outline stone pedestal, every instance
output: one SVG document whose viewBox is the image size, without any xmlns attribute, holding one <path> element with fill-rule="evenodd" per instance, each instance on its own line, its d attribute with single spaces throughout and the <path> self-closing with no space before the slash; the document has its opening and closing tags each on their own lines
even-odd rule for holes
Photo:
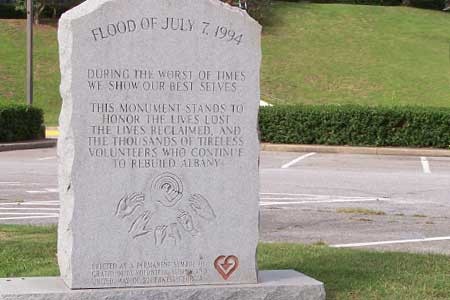
<svg viewBox="0 0 450 300">
<path fill-rule="evenodd" d="M 259 284 L 241 284 L 190 286 L 139 288 L 90 289 L 74 290 L 69 290 L 59 277 L 41 277 L 0 279 L 0 300 L 102 300 L 106 299 L 111 300 L 202 300 L 284 300 L 325 300 L 324 284 L 293 270 L 281 270 L 279 271 L 260 271 L 259 276 Z"/>
</svg>

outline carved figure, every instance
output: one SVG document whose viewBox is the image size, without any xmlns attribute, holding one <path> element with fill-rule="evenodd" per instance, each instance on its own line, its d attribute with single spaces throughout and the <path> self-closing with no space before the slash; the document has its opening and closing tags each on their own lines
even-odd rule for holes
<svg viewBox="0 0 450 300">
<path fill-rule="evenodd" d="M 181 179 L 177 175 L 167 172 L 160 175 L 153 180 L 151 187 L 151 197 L 161 204 L 166 207 L 172 207 L 176 205 L 181 199 L 183 195 L 183 185 Z"/>
<path fill-rule="evenodd" d="M 124 195 L 119 201 L 116 208 L 115 215 L 122 219 L 129 217 L 131 224 L 128 231 L 131 237 L 135 239 L 139 237 L 153 233 L 154 242 L 157 247 L 167 244 L 171 241 L 177 246 L 183 239 L 183 232 L 196 236 L 202 227 L 201 219 L 208 222 L 216 218 L 216 214 L 207 199 L 202 195 L 197 193 L 191 195 L 183 200 L 183 184 L 181 180 L 177 175 L 168 172 L 164 172 L 152 180 L 150 191 L 150 198 L 151 202 L 145 202 L 145 197 L 144 193 L 135 193 Z M 158 217 L 157 213 L 170 218 L 163 221 Z"/>
</svg>

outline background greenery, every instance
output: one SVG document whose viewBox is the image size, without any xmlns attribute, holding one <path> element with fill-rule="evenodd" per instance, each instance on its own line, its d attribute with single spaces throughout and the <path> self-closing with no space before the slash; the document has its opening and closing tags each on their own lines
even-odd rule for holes
<svg viewBox="0 0 450 300">
<path fill-rule="evenodd" d="M 421 8 L 438 10 L 442 10 L 445 6 L 447 0 L 313 0 L 309 2 L 320 3 L 330 3 L 353 4 L 373 5 L 386 6 L 398 6 L 402 5 L 407 6 Z M 302 1 L 296 0 L 286 0 L 292 2 L 300 2 Z"/>
<path fill-rule="evenodd" d="M 260 269 L 295 269 L 325 283 L 327 299 L 358 300 L 378 299 L 407 300 L 442 300 L 450 298 L 450 261 L 447 255 L 425 255 L 391 252 L 377 252 L 364 250 L 336 249 L 325 246 L 282 244 L 274 244 L 263 244 L 259 246 L 257 258 Z M 41 227 L 0 225 L 0 277 L 29 276 L 58 276 L 58 271 L 56 256 L 56 227 Z"/>
<path fill-rule="evenodd" d="M 349 145 L 360 146 L 392 146 L 449 148 L 450 142 L 450 108 L 416 107 L 373 107 L 357 105 L 281 105 L 261 108 L 259 118 L 261 137 L 262 142 L 280 143 L 309 144 Z"/>
<path fill-rule="evenodd" d="M 402 7 L 275 2 L 271 7 L 271 13 L 267 15 L 268 0 L 260 1 L 248 1 L 254 15 L 260 8 L 265 24 L 262 40 L 263 57 L 261 82 L 263 99 L 274 104 L 335 104 L 339 107 L 307 108 L 302 106 L 292 109 L 280 108 L 261 110 L 261 126 L 263 140 L 272 142 L 333 144 L 448 147 L 450 142 L 448 110 L 438 108 L 450 106 L 450 60 L 448 32 L 450 17 L 442 12 Z M 44 109 L 46 125 L 56 125 L 60 108 L 58 55 L 55 22 L 35 27 L 35 106 Z M 0 57 L 5 58 L 0 61 L 0 100 L 7 102 L 24 103 L 25 71 L 25 33 L 23 20 L 0 20 Z M 350 107 L 346 104 L 359 104 L 367 108 Z M 402 105 L 416 108 L 401 109 Z M 425 107 L 438 107 L 434 111 Z M 307 118 L 304 113 L 312 113 Z"/>
<path fill-rule="evenodd" d="M 450 106 L 450 88 L 449 40 L 450 16 L 442 12 L 403 7 L 364 6 L 358 5 L 283 3 L 277 2 L 274 6 L 271 24 L 265 25 L 263 37 L 262 92 L 264 100 L 274 103 L 338 104 L 393 105 Z"/>
<path fill-rule="evenodd" d="M 45 116 L 45 123 L 48 125 L 56 125 L 60 109 L 61 103 L 59 92 L 59 86 L 60 78 L 56 32 L 56 28 L 48 25 L 35 26 L 35 34 L 34 39 L 35 43 L 34 54 L 34 96 L 35 106 L 44 110 Z M 6 20 L 0 20 L 0 101 L 7 102 L 25 103 L 25 77 L 26 68 L 25 61 L 26 42 L 25 27 L 25 22 L 22 20 Z"/>
<path fill-rule="evenodd" d="M 445 107 L 450 107 L 450 77 L 448 28 L 450 28 L 450 16 L 442 12 L 410 8 L 332 4 L 313 4 L 277 2 L 273 5 L 270 17 L 266 22 L 262 39 L 263 60 L 262 67 L 262 99 L 275 104 L 289 103 L 320 104 L 360 104 L 374 106 L 411 105 Z M 36 26 L 35 65 L 35 92 L 36 106 L 44 109 L 46 125 L 56 125 L 60 107 L 58 55 L 55 24 Z M 25 72 L 25 29 L 23 20 L 0 20 L 0 96 L 4 101 L 24 102 Z"/>
<path fill-rule="evenodd" d="M 6 19 L 13 18 L 11 19 L 22 18 L 26 18 L 26 14 L 22 11 L 16 10 L 15 5 L 9 4 L 2 4 L 4 3 L 0 4 L 0 19 Z"/>
<path fill-rule="evenodd" d="M 43 112 L 41 109 L 34 107 L 30 107 L 24 104 L 10 103 L 4 103 L 0 102 L 0 142 L 11 142 L 15 141 L 36 139 L 44 137 L 43 122 Z"/>
</svg>

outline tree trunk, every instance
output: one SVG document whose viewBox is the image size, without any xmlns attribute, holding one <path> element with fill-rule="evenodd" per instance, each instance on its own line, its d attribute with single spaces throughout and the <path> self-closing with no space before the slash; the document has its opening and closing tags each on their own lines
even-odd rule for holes
<svg viewBox="0 0 450 300">
<path fill-rule="evenodd" d="M 40 17 L 42 13 L 46 6 L 46 2 L 47 1 L 41 0 L 38 5 L 35 12 L 34 20 L 36 25 L 39 25 L 40 23 Z"/>
</svg>

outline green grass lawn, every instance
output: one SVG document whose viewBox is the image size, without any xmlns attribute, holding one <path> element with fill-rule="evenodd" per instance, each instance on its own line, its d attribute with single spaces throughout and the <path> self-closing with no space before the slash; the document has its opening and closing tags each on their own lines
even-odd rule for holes
<svg viewBox="0 0 450 300">
<path fill-rule="evenodd" d="M 288 244 L 261 244 L 258 253 L 258 261 L 260 269 L 294 269 L 311 276 L 325 283 L 327 294 L 327 299 L 343 299 L 364 300 L 368 299 L 423 300 L 450 299 L 450 257 L 441 255 L 424 255 L 388 252 L 379 252 L 358 250 L 336 249 L 323 246 L 311 246 Z M 59 274 L 56 262 L 56 227 L 39 227 L 0 225 L 0 277 L 29 276 L 55 276 Z"/>
<path fill-rule="evenodd" d="M 262 90 L 263 98 L 275 103 L 329 103 L 336 104 L 349 103 L 375 105 L 405 105 L 450 106 L 450 67 L 449 58 L 450 34 L 450 15 L 443 12 L 402 7 L 365 6 L 329 4 L 276 3 L 270 26 L 266 26 L 263 41 Z"/>
<path fill-rule="evenodd" d="M 45 115 L 45 121 L 47 125 L 57 125 L 61 102 L 59 94 L 59 84 L 60 78 L 58 54 L 56 32 L 56 28 L 48 25 L 40 25 L 35 28 L 34 41 L 35 45 L 34 52 L 34 101 L 36 106 L 44 109 Z M 0 20 L 0 100 L 19 102 L 25 103 L 26 69 L 26 45 L 25 20 Z"/>
<path fill-rule="evenodd" d="M 326 4 L 288 3 L 276 2 L 273 7 L 273 14 L 263 32 L 262 98 L 273 103 L 355 103 L 373 105 L 417 105 L 450 107 L 450 40 L 449 35 L 450 15 L 442 12 L 401 7 L 390 7 Z M 44 108 L 47 125 L 56 125 L 60 106 L 58 57 L 55 27 L 45 25 L 35 28 L 35 95 L 36 106 Z M 0 100 L 24 102 L 25 72 L 25 24 L 23 20 L 0 20 Z"/>
</svg>

